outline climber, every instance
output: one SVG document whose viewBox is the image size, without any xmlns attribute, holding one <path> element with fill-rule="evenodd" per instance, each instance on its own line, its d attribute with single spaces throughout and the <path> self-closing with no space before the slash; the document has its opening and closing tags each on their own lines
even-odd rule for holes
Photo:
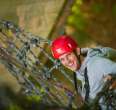
<svg viewBox="0 0 116 110">
<path fill-rule="evenodd" d="M 116 59 L 116 50 L 109 47 L 105 47 L 87 48 L 80 48 L 76 42 L 77 41 L 73 40 L 71 36 L 63 35 L 62 35 L 57 38 L 51 43 L 51 50 L 52 54 L 55 59 L 59 59 L 60 61 L 63 65 L 76 73 L 76 77 L 82 82 L 82 88 L 80 93 L 84 100 L 88 102 L 88 101 L 92 101 L 96 96 L 102 89 L 103 85 L 104 85 L 106 80 L 111 80 L 112 78 L 112 74 L 115 75 L 116 75 L 116 63 L 114 59 Z M 110 86 L 110 90 L 112 88 L 116 89 L 116 81 Z"/>
</svg>

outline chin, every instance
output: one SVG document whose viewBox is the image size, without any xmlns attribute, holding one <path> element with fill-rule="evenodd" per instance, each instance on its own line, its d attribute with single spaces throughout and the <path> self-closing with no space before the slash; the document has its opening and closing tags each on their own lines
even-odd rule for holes
<svg viewBox="0 0 116 110">
<path fill-rule="evenodd" d="M 76 69 L 70 69 L 71 71 L 76 72 L 78 70 Z"/>
<path fill-rule="evenodd" d="M 67 68 L 73 71 L 74 71 L 78 70 L 77 66 L 73 67 L 75 66 L 71 67 L 67 66 Z"/>
<path fill-rule="evenodd" d="M 78 69 L 76 68 L 69 68 L 73 71 L 76 71 Z"/>
</svg>

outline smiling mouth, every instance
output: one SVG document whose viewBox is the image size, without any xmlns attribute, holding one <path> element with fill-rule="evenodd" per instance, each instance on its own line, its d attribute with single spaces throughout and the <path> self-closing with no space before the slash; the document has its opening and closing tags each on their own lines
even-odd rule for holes
<svg viewBox="0 0 116 110">
<path fill-rule="evenodd" d="M 70 67 L 74 66 L 74 62 L 72 62 L 68 64 Z"/>
</svg>

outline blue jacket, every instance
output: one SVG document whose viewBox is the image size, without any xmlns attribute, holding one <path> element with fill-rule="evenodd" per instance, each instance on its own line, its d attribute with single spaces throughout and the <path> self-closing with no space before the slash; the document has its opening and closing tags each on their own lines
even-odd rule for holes
<svg viewBox="0 0 116 110">
<path fill-rule="evenodd" d="M 84 99 L 85 95 L 86 91 L 85 93 L 84 83 L 85 85 L 84 72 L 86 66 L 87 68 L 87 72 L 89 81 L 90 89 L 89 97 L 90 99 L 94 99 L 96 96 L 98 92 L 100 92 L 105 82 L 103 81 L 105 80 L 103 80 L 106 75 L 111 74 L 116 74 L 116 61 L 115 63 L 116 55 L 116 50 L 108 47 L 97 47 L 99 48 L 94 48 L 88 49 L 86 58 L 85 59 L 81 66 L 81 68 L 76 72 L 77 76 L 78 79 L 81 80 L 82 84 L 82 87 L 81 94 Z"/>
</svg>

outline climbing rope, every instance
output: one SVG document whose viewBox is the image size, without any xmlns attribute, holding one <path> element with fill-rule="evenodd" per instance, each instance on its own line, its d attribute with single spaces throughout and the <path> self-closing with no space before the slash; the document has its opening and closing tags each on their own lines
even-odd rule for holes
<svg viewBox="0 0 116 110">
<path fill-rule="evenodd" d="M 59 78 L 55 76 L 54 71 L 59 71 L 66 80 L 71 84 L 73 84 L 72 76 L 71 78 L 68 73 L 68 72 L 64 70 L 59 61 L 52 58 L 48 51 L 44 48 L 45 45 L 49 46 L 51 42 L 51 41 L 47 39 L 43 39 L 42 37 L 36 36 L 31 33 L 27 32 L 23 30 L 13 23 L 8 21 L 0 20 L 0 62 L 6 66 L 6 67 L 12 75 L 16 78 L 23 89 L 23 93 L 27 95 L 37 95 L 42 98 L 40 100 L 46 102 L 44 103 L 52 104 L 56 104 L 60 106 L 68 106 L 69 102 L 73 105 L 72 107 L 76 108 L 77 106 L 76 102 L 70 97 L 74 97 L 74 92 L 67 87 L 61 82 Z M 47 63 L 45 62 L 50 62 L 50 66 L 46 65 Z"/>
</svg>

